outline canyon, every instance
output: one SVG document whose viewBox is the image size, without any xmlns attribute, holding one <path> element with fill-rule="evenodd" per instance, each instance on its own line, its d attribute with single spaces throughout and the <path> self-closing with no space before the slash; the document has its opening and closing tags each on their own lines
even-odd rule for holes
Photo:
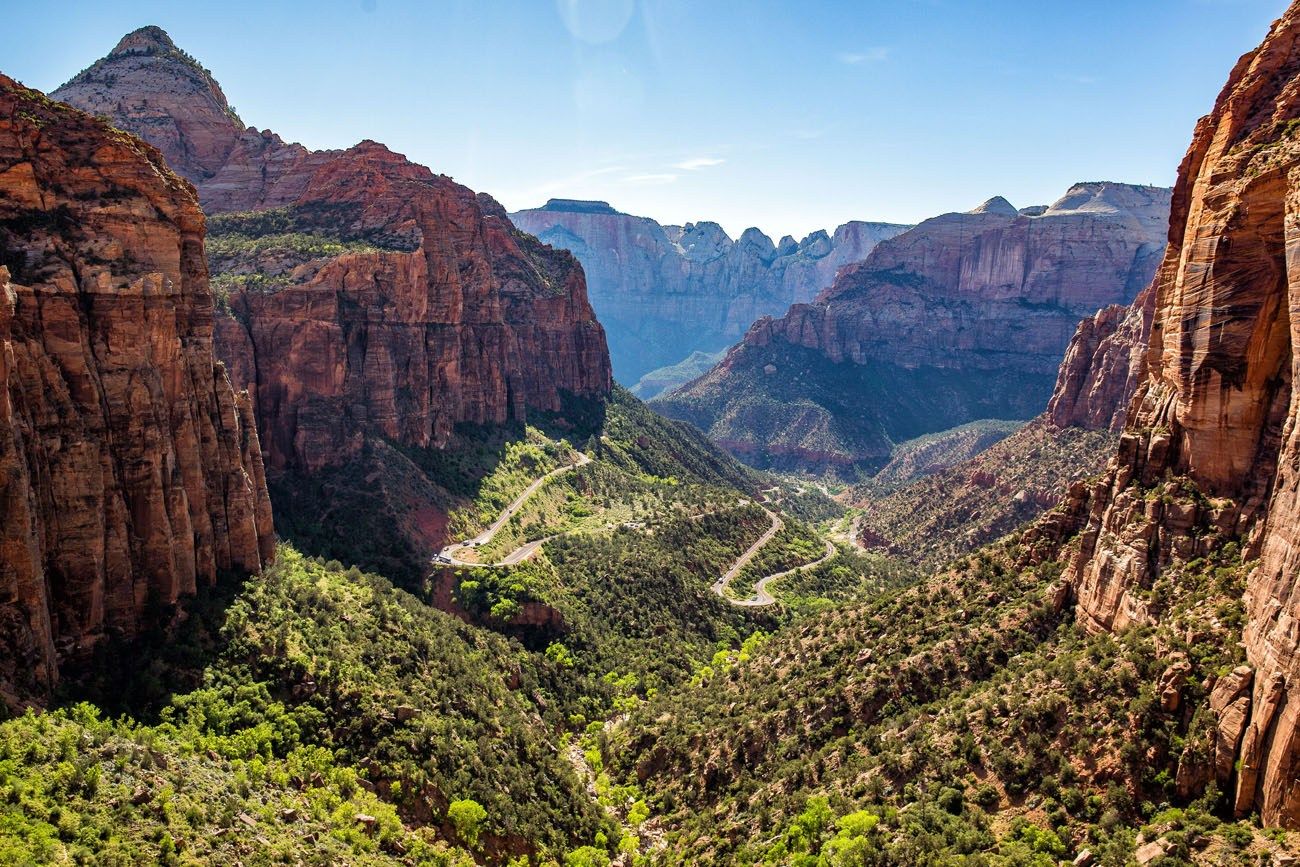
<svg viewBox="0 0 1300 867">
<path fill-rule="evenodd" d="M 896 445 L 889 463 L 850 492 L 849 501 L 863 512 L 857 522 L 861 545 L 933 569 L 970 553 L 1031 522 L 1061 502 L 1067 485 L 1104 471 L 1127 417 L 1128 407 L 1142 377 L 1154 306 L 1154 286 L 1147 286 L 1130 306 L 1112 305 L 1081 321 L 1067 348 L 1047 410 L 996 443 L 972 442 L 971 428 L 980 433 L 999 423 L 978 422 Z M 938 460 L 927 466 L 909 466 L 915 452 L 934 452 Z M 950 460 L 964 450 L 971 452 L 964 460 Z"/>
<path fill-rule="evenodd" d="M 894 443 L 982 418 L 1029 419 L 1043 410 L 1052 395 L 1060 361 L 1080 320 L 1110 305 L 1128 305 L 1152 277 L 1164 247 L 1170 193 L 1167 189 L 1102 182 L 1077 184 L 1050 207 L 1017 210 L 1002 198 L 994 199 L 969 212 L 939 216 L 877 246 L 864 261 L 847 267 L 813 303 L 793 305 L 783 316 L 760 318 L 714 370 L 655 402 L 660 412 L 695 423 L 735 454 L 759 467 L 851 472 L 876 469 L 888 459 Z"/>
<path fill-rule="evenodd" d="M 169 170 L 160 152 L 106 124 L 0 76 L 0 456 L 0 565 L 0 693 L 9 699 L 49 693 L 66 666 L 84 662 L 108 639 L 128 639 L 171 618 L 179 601 L 225 576 L 254 574 L 274 556 L 274 534 L 254 410 L 247 394 L 235 390 L 213 350 L 214 311 L 203 253 L 203 217 L 191 186 Z"/>
<path fill-rule="evenodd" d="M 857 221 L 846 223 L 829 233 L 821 229 L 798 241 L 788 235 L 776 242 L 755 227 L 733 240 L 717 223 L 703 221 L 676 226 L 620 212 L 604 202 L 552 198 L 545 206 L 511 213 L 514 224 L 547 244 L 572 252 L 583 265 L 593 305 L 608 333 L 615 374 L 630 386 L 651 371 L 681 362 L 696 352 L 713 353 L 732 345 L 759 317 L 780 313 L 793 303 L 808 301 L 832 283 L 839 268 L 864 259 L 879 242 L 907 230 L 906 225 Z"/>
<path fill-rule="evenodd" d="M 1211 112 L 1197 124 L 1173 188 L 1079 182 L 1052 205 L 1016 209 L 1002 197 L 910 227 L 861 223 L 778 244 L 753 229 L 734 241 L 712 222 L 667 227 L 596 202 L 562 199 L 518 214 L 374 141 L 318 152 L 243 125 L 212 75 L 157 27 L 140 28 L 50 98 L 0 76 L 0 795 L 0 862 L 490 864 L 777 864 L 1288 865 L 1300 849 L 1300 417 L 1296 396 L 1300 228 L 1300 0 L 1232 70 Z M 644 403 L 612 380 L 639 370 Z"/>
</svg>

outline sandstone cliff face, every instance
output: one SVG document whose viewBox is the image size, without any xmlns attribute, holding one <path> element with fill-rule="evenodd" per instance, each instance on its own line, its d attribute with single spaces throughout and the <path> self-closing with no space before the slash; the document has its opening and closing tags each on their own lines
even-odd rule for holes
<svg viewBox="0 0 1300 867">
<path fill-rule="evenodd" d="M 1211 695 L 1218 726 L 1212 767 L 1199 771 L 1193 755 L 1179 772 L 1180 785 L 1215 775 L 1228 786 L 1240 814 L 1257 808 L 1265 822 L 1300 825 L 1300 477 L 1300 413 L 1293 398 L 1297 320 L 1291 308 L 1300 280 L 1296 261 L 1300 171 L 1300 3 L 1276 23 L 1261 47 L 1238 62 L 1214 109 L 1198 126 L 1175 188 L 1169 248 L 1155 283 L 1149 347 L 1115 462 L 1099 484 L 1073 489 L 1068 513 L 1083 525 L 1080 548 L 1067 572 L 1077 594 L 1079 618 L 1094 629 L 1117 628 L 1159 617 L 1142 593 L 1172 560 L 1197 556 L 1229 539 L 1242 543 L 1246 559 L 1260 558 L 1247 580 L 1244 640 L 1249 666 Z M 1145 496 L 1148 491 L 1168 494 L 1179 486 L 1195 486 L 1197 497 Z"/>
<path fill-rule="evenodd" d="M 571 251 L 582 264 L 588 278 L 593 303 L 608 331 L 615 372 L 631 384 L 649 371 L 682 361 L 694 351 L 715 352 L 735 342 L 756 319 L 785 310 L 791 303 L 810 300 L 821 290 L 831 285 L 839 268 L 865 258 L 876 244 L 909 228 L 901 225 L 853 221 L 838 227 L 832 236 L 821 230 L 798 242 L 787 236 L 778 244 L 754 227 L 733 241 L 717 223 L 704 222 L 665 227 L 651 219 L 624 214 L 601 202 L 551 200 L 545 207 L 512 213 L 514 224 L 555 247 Z"/>
<path fill-rule="evenodd" d="M 525 418 L 529 409 L 560 411 L 563 391 L 586 396 L 606 394 L 611 383 L 603 333 L 586 301 L 582 271 L 569 255 L 547 249 L 513 229 L 500 206 L 370 141 L 324 160 L 288 213 L 306 220 L 318 235 L 343 238 L 385 236 L 399 241 L 337 256 L 297 260 L 275 244 L 241 258 L 213 260 L 236 280 L 228 302 L 234 317 L 220 321 L 217 350 L 230 361 L 232 377 L 255 392 L 270 467 L 312 472 L 355 456 L 368 433 L 420 448 L 443 445 L 458 422 L 499 423 Z M 272 292 L 261 291 L 266 279 L 280 281 Z M 258 282 L 239 281 L 242 275 L 257 275 Z"/>
<path fill-rule="evenodd" d="M 1050 208 L 1021 213 L 1004 200 L 994 199 L 971 212 L 937 217 L 877 246 L 864 262 L 848 266 L 814 303 L 793 305 L 783 317 L 759 319 L 719 367 L 658 403 L 669 414 L 690 419 L 756 462 L 798 466 L 873 465 L 887 459 L 892 443 L 980 418 L 1029 418 L 1041 412 L 1051 394 L 1060 360 L 1080 319 L 1107 305 L 1128 304 L 1150 280 L 1163 249 L 1169 190 L 1107 183 L 1078 184 Z M 772 402 L 788 402 L 798 394 L 811 395 L 812 404 L 796 416 L 765 421 Z M 818 447 L 803 445 L 799 428 L 817 432 Z"/>
<path fill-rule="evenodd" d="M 1090 430 L 1120 431 L 1124 426 L 1128 406 L 1144 372 L 1144 362 L 1154 308 L 1155 289 L 1148 286 L 1130 306 L 1110 305 L 1079 324 L 1058 373 L 1056 386 L 1047 409 L 1047 419 L 1058 428 L 1080 427 Z"/>
<path fill-rule="evenodd" d="M 81 659 L 105 636 L 131 637 L 147 624 L 150 610 L 163 611 L 222 572 L 255 572 L 273 553 L 274 538 L 258 440 L 246 396 L 237 396 L 212 350 L 213 306 L 203 254 L 204 219 L 189 185 L 169 171 L 156 149 L 0 76 L 0 480 L 0 693 L 10 697 L 41 694 L 57 680 L 61 663 Z"/>
<path fill-rule="evenodd" d="M 565 394 L 603 396 L 612 383 L 604 335 L 587 300 L 583 271 L 570 255 L 546 248 L 514 228 L 499 205 L 370 141 L 344 151 L 310 152 L 270 134 L 241 127 L 214 81 L 155 27 L 124 37 L 112 53 L 57 91 L 55 95 L 155 141 L 196 185 L 208 214 L 255 211 L 238 219 L 214 220 L 210 252 L 227 315 L 217 319 L 218 349 L 237 385 L 253 391 L 268 464 L 273 471 L 311 472 L 355 458 L 369 436 L 417 447 L 440 446 L 459 422 L 497 423 L 524 418 L 529 410 L 559 410 Z"/>
</svg>

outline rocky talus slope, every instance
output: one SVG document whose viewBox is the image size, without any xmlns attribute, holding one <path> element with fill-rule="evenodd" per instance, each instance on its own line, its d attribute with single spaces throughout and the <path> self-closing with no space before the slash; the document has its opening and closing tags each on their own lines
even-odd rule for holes
<svg viewBox="0 0 1300 867">
<path fill-rule="evenodd" d="M 154 26 L 125 36 L 114 50 L 53 94 L 156 143 L 180 173 L 193 180 L 210 221 L 208 251 L 219 302 L 217 348 L 236 386 L 251 390 L 277 510 L 286 510 L 287 528 L 347 520 L 338 506 L 354 494 L 372 498 L 358 508 L 390 514 L 417 561 L 443 544 L 446 503 L 403 449 L 427 449 L 447 444 L 458 424 L 496 425 L 524 421 L 530 412 L 560 413 L 571 398 L 602 398 L 610 392 L 611 375 L 604 333 L 588 302 L 582 268 L 570 254 L 548 248 L 514 227 L 499 204 L 368 140 L 344 151 L 311 151 L 241 124 L 212 76 Z M 365 469 L 304 500 L 298 481 L 348 467 Z M 407 480 L 393 486 L 375 484 L 380 477 Z"/>
<path fill-rule="evenodd" d="M 204 219 L 191 186 L 168 169 L 159 151 L 105 123 L 0 76 L 0 480 L 0 694 L 40 694 L 57 682 L 62 664 L 83 659 L 106 637 L 133 637 L 221 573 L 253 573 L 273 555 L 274 536 L 257 431 L 247 394 L 237 394 L 213 350 L 213 303 L 203 251 Z"/>
<path fill-rule="evenodd" d="M 1102 472 L 1117 439 L 1115 434 L 1078 425 L 1059 427 L 1041 416 L 1000 441 L 955 464 L 937 468 L 894 488 L 875 478 L 853 488 L 850 499 L 863 513 L 856 525 L 859 541 L 866 547 L 930 570 L 941 568 L 1040 517 L 1064 498 L 1068 483 Z"/>
<path fill-rule="evenodd" d="M 716 222 L 700 222 L 674 226 L 623 213 L 602 202 L 554 199 L 542 207 L 510 214 L 514 224 L 549 244 L 574 253 L 586 272 L 593 304 L 608 332 L 615 373 L 629 385 L 650 371 L 678 363 L 695 352 L 716 353 L 737 341 L 755 319 L 784 311 L 792 303 L 809 301 L 832 283 L 839 268 L 864 259 L 879 242 L 907 230 L 905 225 L 857 221 L 841 225 L 831 233 L 819 230 L 799 241 L 787 236 L 776 242 L 754 227 L 733 240 Z"/>
<path fill-rule="evenodd" d="M 738 455 L 758 465 L 820 470 L 878 467 L 887 460 L 894 443 L 982 418 L 1029 419 L 1042 411 L 1052 393 L 1060 361 L 1080 320 L 1109 305 L 1129 303 L 1150 280 L 1163 249 L 1169 190 L 1110 183 L 1077 184 L 1050 208 L 1018 212 L 1003 199 L 994 199 L 971 212 L 939 216 L 877 246 L 864 262 L 843 269 L 833 286 L 811 304 L 796 304 L 782 317 L 760 319 L 716 369 L 657 402 L 662 412 L 695 422 Z"/>
</svg>

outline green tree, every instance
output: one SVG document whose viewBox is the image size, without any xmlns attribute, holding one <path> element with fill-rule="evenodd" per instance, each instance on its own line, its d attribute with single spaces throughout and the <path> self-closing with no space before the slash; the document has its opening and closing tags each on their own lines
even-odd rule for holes
<svg viewBox="0 0 1300 867">
<path fill-rule="evenodd" d="M 451 802 L 448 809 L 448 818 L 460 838 L 471 846 L 477 846 L 482 824 L 487 817 L 487 812 L 479 803 L 471 799 L 462 799 Z"/>
</svg>

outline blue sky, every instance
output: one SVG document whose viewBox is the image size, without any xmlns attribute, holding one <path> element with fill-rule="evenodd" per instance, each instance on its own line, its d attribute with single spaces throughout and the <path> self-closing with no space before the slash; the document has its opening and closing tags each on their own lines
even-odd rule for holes
<svg viewBox="0 0 1300 867">
<path fill-rule="evenodd" d="M 621 209 L 670 222 L 715 219 L 734 235 L 754 224 L 776 237 L 862 218 L 910 222 L 1003 195 L 1019 206 L 1050 202 L 1073 181 L 1103 179 L 1170 184 L 1198 117 L 1208 111 L 1237 57 L 1256 45 L 1287 4 L 1284 0 L 863 0 L 855 2 L 727 2 L 723 0 L 349 0 L 345 2 L 47 2 L 40 7 L 1 0 L 0 71 L 48 91 L 112 48 L 122 33 L 157 23 L 212 70 L 245 121 L 314 147 L 345 147 L 369 137 L 499 199 L 510 209 L 537 205 L 553 195 L 605 199 Z"/>
</svg>

